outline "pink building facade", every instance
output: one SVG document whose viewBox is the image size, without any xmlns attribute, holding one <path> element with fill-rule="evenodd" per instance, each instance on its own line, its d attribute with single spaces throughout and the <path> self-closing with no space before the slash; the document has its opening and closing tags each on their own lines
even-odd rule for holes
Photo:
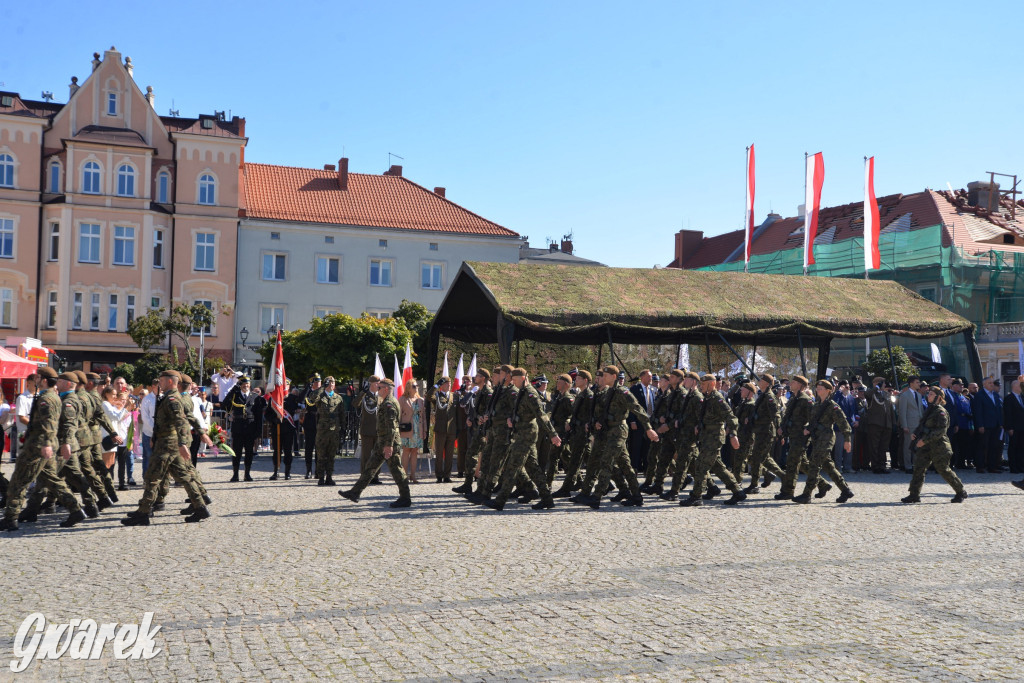
<svg viewBox="0 0 1024 683">
<path fill-rule="evenodd" d="M 222 113 L 186 118 L 157 115 L 152 87 L 141 89 L 134 81 L 132 63 L 113 48 L 93 58 L 92 72 L 80 86 L 73 77 L 67 104 L 22 99 L 17 93 L 0 92 L 0 337 L 36 337 L 75 367 L 103 369 L 136 356 L 140 352 L 126 332 L 127 323 L 151 309 L 201 301 L 216 311 L 217 321 L 206 337 L 207 354 L 230 358 L 233 348 L 235 277 L 242 170 L 246 142 L 244 118 L 225 119 Z"/>
</svg>

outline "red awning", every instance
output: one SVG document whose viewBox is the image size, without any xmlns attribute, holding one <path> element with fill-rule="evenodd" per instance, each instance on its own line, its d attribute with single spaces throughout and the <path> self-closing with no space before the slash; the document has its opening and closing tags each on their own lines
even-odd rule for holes
<svg viewBox="0 0 1024 683">
<path fill-rule="evenodd" d="M 38 364 L 20 357 L 4 348 L 0 347 L 0 378 L 9 379 L 22 379 L 36 372 L 38 368 Z"/>
</svg>

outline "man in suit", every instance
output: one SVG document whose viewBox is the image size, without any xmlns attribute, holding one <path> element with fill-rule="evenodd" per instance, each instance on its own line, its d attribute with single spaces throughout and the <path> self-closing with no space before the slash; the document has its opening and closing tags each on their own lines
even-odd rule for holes
<svg viewBox="0 0 1024 683">
<path fill-rule="evenodd" d="M 1014 380 L 1011 385 L 1011 391 L 1004 400 L 1004 426 L 1008 440 L 1008 453 L 1010 472 L 1015 473 L 1024 473 L 1024 397 L 1021 393 L 1021 380 Z"/>
<path fill-rule="evenodd" d="M 918 392 L 921 382 L 919 377 L 913 376 L 908 379 L 908 386 L 899 396 L 897 402 L 897 414 L 902 433 L 901 443 L 902 465 L 905 472 L 912 472 L 911 444 L 924 412 L 924 400 Z"/>
<path fill-rule="evenodd" d="M 948 433 L 953 453 L 951 465 L 954 469 L 962 469 L 965 465 L 967 459 L 971 434 L 970 422 L 971 414 L 969 400 L 962 394 L 963 384 L 958 378 L 952 378 L 947 374 L 942 374 L 939 379 L 939 386 L 942 388 L 950 423 Z"/>
<path fill-rule="evenodd" d="M 635 472 L 645 472 L 650 443 L 635 417 L 630 413 L 628 420 L 629 427 L 628 448 L 631 464 Z M 639 381 L 632 385 L 629 390 L 649 416 L 653 414 L 656 386 L 652 381 L 653 375 L 649 369 L 644 369 L 639 376 Z"/>
<path fill-rule="evenodd" d="M 991 472 L 996 473 L 1001 472 L 1002 450 L 1001 430 L 1003 426 L 1003 402 L 998 393 L 999 381 L 990 376 L 984 379 L 983 386 L 974 397 L 972 408 L 976 433 L 976 445 L 975 464 L 977 473 Z"/>
</svg>

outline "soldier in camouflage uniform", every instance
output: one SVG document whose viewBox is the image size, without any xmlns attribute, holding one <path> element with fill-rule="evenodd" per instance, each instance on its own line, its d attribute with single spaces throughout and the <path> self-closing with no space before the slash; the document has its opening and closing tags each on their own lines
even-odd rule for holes
<svg viewBox="0 0 1024 683">
<path fill-rule="evenodd" d="M 754 423 L 755 401 L 757 389 L 753 383 L 748 382 L 740 385 L 739 398 L 734 412 L 738 422 L 738 437 L 740 445 L 739 449 L 733 451 L 731 471 L 738 483 L 742 483 L 744 473 L 752 452 Z M 758 478 L 752 474 L 752 479 L 755 483 Z"/>
<path fill-rule="evenodd" d="M 655 474 L 653 492 L 665 500 L 675 500 L 681 489 L 694 480 L 690 474 L 696 463 L 698 452 L 698 431 L 705 398 L 698 385 L 700 377 L 695 371 L 680 371 L 683 380 L 677 391 L 680 398 L 675 401 L 676 408 L 670 410 L 669 419 L 674 430 L 673 440 L 675 444 L 674 453 L 666 455 L 665 450 L 667 446 L 662 449 L 659 466 Z M 662 491 L 663 480 L 673 456 L 675 460 L 675 467 L 670 488 L 666 493 Z M 709 489 L 715 491 L 717 487 Z"/>
<path fill-rule="evenodd" d="M 149 518 L 161 484 L 168 471 L 185 487 L 194 512 L 184 519 L 189 523 L 199 522 L 210 517 L 207 507 L 186 463 L 191 461 L 190 447 L 192 440 L 191 430 L 177 386 L 182 376 L 175 370 L 165 370 L 159 377 L 159 387 L 161 394 L 154 412 L 153 451 L 145 476 L 145 488 L 137 509 L 120 522 L 126 526 L 149 526 Z"/>
<path fill-rule="evenodd" d="M 335 378 L 329 375 L 324 381 L 323 388 L 316 397 L 317 425 L 317 439 L 316 446 L 318 485 L 335 485 L 333 477 L 335 459 L 339 450 L 342 429 L 345 418 L 345 407 L 341 395 L 335 392 Z"/>
<path fill-rule="evenodd" d="M 781 485 L 783 489 L 775 496 L 775 500 L 791 500 L 794 494 L 799 473 L 802 467 L 806 472 L 808 465 L 806 450 L 808 438 L 805 432 L 813 406 L 813 397 L 808 389 L 809 383 L 806 377 L 798 375 L 791 378 L 790 385 L 793 395 L 787 404 L 778 435 L 789 442 L 789 447 L 784 475 Z M 823 495 L 832 487 L 817 476 L 816 484 Z"/>
<path fill-rule="evenodd" d="M 667 440 L 664 435 L 668 430 L 660 432 L 661 427 L 666 424 L 668 411 L 671 385 L 668 373 L 660 377 L 656 375 L 658 388 L 655 398 L 651 418 L 652 426 L 659 432 L 660 440 L 650 444 L 647 460 L 644 483 L 640 488 L 641 493 L 653 494 L 653 483 L 660 452 Z"/>
<path fill-rule="evenodd" d="M 568 430 L 573 411 L 575 395 L 569 392 L 573 382 L 568 375 L 562 374 L 556 380 L 557 395 L 549 402 L 550 414 L 550 419 L 562 443 L 558 446 L 551 448 L 547 463 L 542 463 L 546 473 L 546 481 L 549 488 L 553 486 L 554 478 L 560 461 L 564 468 L 568 468 L 567 451 Z M 544 437 L 539 437 L 542 441 Z"/>
<path fill-rule="evenodd" d="M 590 425 L 594 406 L 594 394 L 590 387 L 593 378 L 587 370 L 579 370 L 574 381 L 574 388 L 577 392 L 573 397 L 573 404 L 567 432 L 568 443 L 564 446 L 565 470 L 565 478 L 560 488 L 552 494 L 554 498 L 568 497 L 571 492 L 579 488 L 579 473 L 584 461 L 590 453 L 591 443 Z"/>
<path fill-rule="evenodd" d="M 484 446 L 484 441 L 486 414 L 493 400 L 494 390 L 490 383 L 491 372 L 484 368 L 479 368 L 473 381 L 478 389 L 470 399 L 470 404 L 467 411 L 468 434 L 471 441 L 467 450 L 464 471 L 464 481 L 462 485 L 452 488 L 453 492 L 468 495 L 473 492 L 473 484 L 478 462 Z"/>
<path fill-rule="evenodd" d="M 357 503 L 362 492 L 379 471 L 382 465 L 386 462 L 399 489 L 399 498 L 388 505 L 392 508 L 405 508 L 411 506 L 411 499 L 408 478 L 401 464 L 401 443 L 399 433 L 399 421 L 400 407 L 392 392 L 395 383 L 386 377 L 378 382 L 378 405 L 376 413 L 377 430 L 373 453 L 368 464 L 353 487 L 347 491 L 339 490 L 339 495 Z"/>
<path fill-rule="evenodd" d="M 627 388 L 618 384 L 619 369 L 614 365 L 604 366 L 599 376 L 599 381 L 607 389 L 595 409 L 595 431 L 603 435 L 599 445 L 595 440 L 596 463 L 597 467 L 596 484 L 592 494 L 582 494 L 573 501 L 597 509 L 616 467 L 624 477 L 629 490 L 629 497 L 623 501 L 623 505 L 640 506 L 643 502 L 635 472 L 632 467 L 625 446 L 629 431 L 625 421 L 627 414 L 632 414 L 645 429 L 647 437 L 653 442 L 660 440 L 657 432 L 652 428 L 647 414 Z M 626 492 L 620 489 L 620 494 L 624 497 Z"/>
<path fill-rule="evenodd" d="M 507 456 L 508 432 L 507 420 L 512 416 L 518 390 L 510 381 L 512 367 L 507 364 L 495 369 L 494 377 L 496 386 L 489 417 L 490 424 L 481 456 L 481 476 L 477 489 L 471 496 L 470 501 L 481 505 L 489 498 L 497 483 L 497 479 Z"/>
<path fill-rule="evenodd" d="M 766 470 L 763 484 L 766 488 L 774 477 L 782 478 L 785 474 L 771 456 L 780 420 L 779 405 L 773 390 L 775 378 L 768 374 L 763 374 L 759 381 L 760 394 L 755 402 L 752 419 L 753 425 L 753 445 L 750 464 L 751 484 L 743 491 L 748 494 L 760 492 L 758 484 L 762 467 Z"/>
<path fill-rule="evenodd" d="M 700 427 L 694 430 L 694 435 L 699 437 L 699 452 L 694 469 L 694 484 L 689 498 L 680 501 L 680 506 L 689 507 L 701 505 L 706 480 L 712 471 L 734 495 L 724 503 L 734 505 L 746 499 L 746 494 L 741 491 L 737 482 L 721 460 L 721 453 L 727 437 L 735 450 L 739 445 L 736 433 L 738 426 L 736 418 L 723 395 L 716 388 L 716 379 L 713 375 L 707 374 L 701 377 L 701 391 L 705 396 L 701 406 Z"/>
<path fill-rule="evenodd" d="M 920 502 L 920 494 L 928 467 L 933 466 L 938 474 L 954 489 L 955 495 L 950 502 L 961 503 L 968 496 L 961 481 L 950 467 L 952 449 L 948 436 L 949 416 L 944 406 L 945 398 L 943 389 L 938 386 L 931 386 L 926 396 L 928 406 L 914 435 L 917 449 L 913 459 L 914 469 L 909 489 L 909 495 L 901 499 L 901 502 L 909 504 Z"/>
<path fill-rule="evenodd" d="M 837 501 L 842 504 L 854 496 L 852 492 L 833 461 L 832 455 L 835 443 L 835 428 L 839 429 L 846 437 L 844 447 L 847 453 L 851 452 L 851 443 L 852 430 L 841 408 L 831 398 L 834 391 L 833 385 L 827 380 L 821 380 L 816 383 L 815 390 L 819 399 L 811 414 L 803 434 L 811 439 L 811 448 L 806 485 L 803 493 L 793 498 L 794 502 L 809 503 L 820 471 L 824 470 L 839 487 L 842 492 Z M 819 492 L 815 497 L 822 498 L 832 487 L 826 483 L 824 487 L 819 487 Z"/>
<path fill-rule="evenodd" d="M 182 374 L 178 387 L 182 404 L 184 408 L 186 418 L 193 432 L 198 434 L 209 445 L 213 444 L 195 417 L 193 398 L 190 393 L 193 382 L 189 376 Z M 189 470 L 189 474 L 195 483 L 205 504 L 208 505 L 212 502 L 197 469 L 192 463 L 190 458 L 185 463 L 185 467 Z M 165 509 L 164 501 L 169 491 L 169 485 L 173 475 L 169 469 L 160 486 L 158 496 L 153 506 L 153 511 L 159 511 Z M 191 515 L 196 510 L 190 505 L 178 512 L 183 515 Z"/>
<path fill-rule="evenodd" d="M 580 493 L 570 499 L 574 504 L 583 504 L 590 505 L 600 471 L 600 461 L 608 432 L 594 429 L 599 407 L 604 404 L 610 387 L 604 384 L 599 384 L 592 390 L 593 396 L 591 400 L 590 412 L 591 418 L 588 425 L 588 431 L 594 436 L 589 443 L 589 450 L 586 454 L 587 458 L 585 465 L 586 474 L 578 488 Z M 629 487 L 616 462 L 612 471 L 612 480 L 621 493 L 628 493 Z M 607 488 L 601 491 L 601 497 L 611 489 Z M 598 370 L 597 377 L 602 377 L 603 373 Z M 617 502 L 624 499 L 619 496 Z"/>
<path fill-rule="evenodd" d="M 35 480 L 37 488 L 45 487 L 55 491 L 61 503 L 69 512 L 69 517 L 59 525 L 68 528 L 84 520 L 85 516 L 72 492 L 58 475 L 55 460 L 59 457 L 65 460 L 70 457 L 74 444 L 74 430 L 70 421 L 65 422 L 65 437 L 69 442 L 66 447 L 59 446 L 59 428 L 63 405 L 71 401 L 62 401 L 58 390 L 69 396 L 77 378 L 67 372 L 58 378 L 53 368 L 43 367 L 38 370 L 37 386 L 40 390 L 33 402 L 24 443 L 20 451 L 7 490 L 6 506 L 0 528 L 11 532 L 18 528 L 18 521 L 35 522 L 38 510 L 21 509 L 28 486 Z"/>
<path fill-rule="evenodd" d="M 107 497 L 112 502 L 117 503 L 118 499 L 112 477 L 103 460 L 102 434 L 101 428 L 109 434 L 117 446 L 123 445 L 123 439 L 117 434 L 102 407 L 103 400 L 97 388 L 100 377 L 97 373 L 86 373 L 87 382 L 85 388 L 92 405 L 92 410 L 88 420 L 92 435 L 92 445 L 82 456 L 84 474 L 86 469 L 84 462 L 88 461 L 90 470 L 95 478 L 90 481 L 97 496 L 99 509 L 104 510 Z M 101 492 L 96 490 L 97 478 L 102 488 Z"/>
<path fill-rule="evenodd" d="M 679 417 L 688 392 L 684 385 L 685 373 L 682 369 L 675 368 L 668 374 L 669 386 L 664 408 L 664 415 L 658 419 L 660 424 L 654 426 L 661 440 L 658 452 L 658 457 L 650 489 L 651 493 L 664 497 L 663 486 L 664 479 L 668 475 L 673 475 L 676 469 L 675 463 L 677 450 L 677 439 L 680 433 Z"/>
<path fill-rule="evenodd" d="M 555 446 L 561 446 L 561 440 L 546 413 L 541 395 L 527 380 L 527 371 L 523 368 L 515 368 L 511 373 L 511 381 L 518 391 L 512 414 L 506 421 L 512 439 L 500 486 L 493 500 L 485 500 L 485 505 L 496 510 L 502 510 L 511 493 L 518 472 L 525 468 L 528 477 L 539 493 L 540 501 L 531 507 L 536 510 L 554 508 L 554 502 L 547 481 L 547 475 L 538 462 L 536 446 L 539 432 Z"/>
</svg>

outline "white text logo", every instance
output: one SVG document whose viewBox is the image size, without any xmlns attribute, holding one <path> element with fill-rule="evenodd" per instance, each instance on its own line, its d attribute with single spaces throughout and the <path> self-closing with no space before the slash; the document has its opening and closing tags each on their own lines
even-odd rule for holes
<svg viewBox="0 0 1024 683">
<path fill-rule="evenodd" d="M 153 639 L 160 630 L 161 626 L 152 627 L 153 612 L 145 612 L 140 625 L 124 624 L 119 627 L 117 623 L 98 624 L 92 619 L 73 619 L 64 624 L 47 623 L 45 616 L 41 613 L 33 613 L 23 621 L 15 636 L 13 652 L 18 659 L 10 661 L 10 671 L 17 673 L 24 671 L 33 658 L 55 660 L 67 654 L 73 659 L 99 659 L 108 640 L 112 643 L 114 655 L 117 659 L 148 660 L 160 653 L 162 648 L 156 647 Z"/>
</svg>

